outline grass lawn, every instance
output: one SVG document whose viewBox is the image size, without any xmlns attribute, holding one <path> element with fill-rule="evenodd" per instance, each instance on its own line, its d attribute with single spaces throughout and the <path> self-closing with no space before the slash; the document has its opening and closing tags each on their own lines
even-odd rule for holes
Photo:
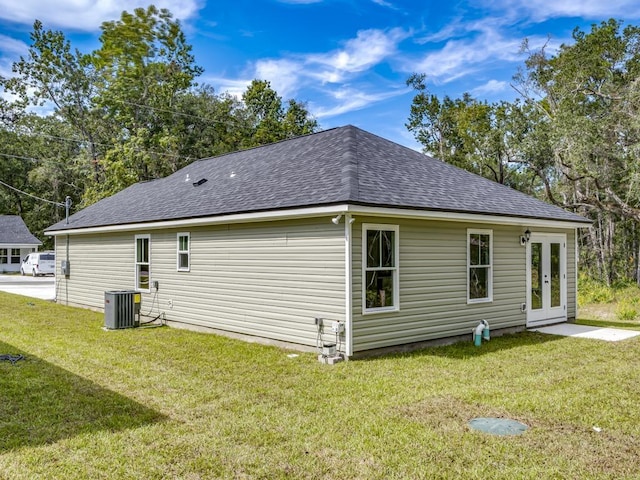
<svg viewBox="0 0 640 480">
<path fill-rule="evenodd" d="M 525 333 L 497 338 L 477 349 L 471 342 L 406 354 L 342 363 L 335 366 L 321 365 L 312 353 L 289 358 L 286 350 L 170 328 L 103 331 L 103 315 L 0 292 L 0 353 L 24 354 L 25 360 L 14 364 L 0 361 L 0 479 L 211 479 L 383 479 L 406 478 L 537 479 L 640 478 L 640 338 L 614 343 Z M 498 437 L 469 430 L 466 422 L 477 416 L 511 417 L 532 427 L 522 436 Z"/>
</svg>

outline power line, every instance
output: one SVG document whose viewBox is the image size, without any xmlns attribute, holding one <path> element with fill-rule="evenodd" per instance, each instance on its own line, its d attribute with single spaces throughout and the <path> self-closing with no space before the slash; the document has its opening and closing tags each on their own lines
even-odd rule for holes
<svg viewBox="0 0 640 480">
<path fill-rule="evenodd" d="M 30 160 L 36 162 L 43 161 L 32 157 L 28 157 L 10 154 L 2 153 L 0 153 L 0 156 L 4 156 L 6 157 L 19 159 Z"/>
<path fill-rule="evenodd" d="M 21 194 L 26 195 L 35 199 L 51 204 L 58 206 L 65 206 L 65 204 L 63 203 L 56 202 L 36 196 L 31 194 L 27 192 L 25 192 L 2 181 L 0 181 L 0 185 L 2 185 Z"/>
</svg>

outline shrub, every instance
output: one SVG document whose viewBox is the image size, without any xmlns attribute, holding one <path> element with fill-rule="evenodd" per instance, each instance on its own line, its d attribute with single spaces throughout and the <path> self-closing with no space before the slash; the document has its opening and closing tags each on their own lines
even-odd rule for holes
<svg viewBox="0 0 640 480">
<path fill-rule="evenodd" d="M 623 321 L 632 321 L 636 319 L 638 315 L 638 312 L 635 305 L 632 301 L 626 300 L 621 300 L 617 305 L 615 309 L 616 319 Z"/>
<path fill-rule="evenodd" d="M 578 303 L 582 306 L 594 303 L 612 303 L 615 299 L 615 292 L 613 288 L 600 281 L 590 278 L 585 275 L 581 275 L 579 278 L 578 297 Z"/>
</svg>

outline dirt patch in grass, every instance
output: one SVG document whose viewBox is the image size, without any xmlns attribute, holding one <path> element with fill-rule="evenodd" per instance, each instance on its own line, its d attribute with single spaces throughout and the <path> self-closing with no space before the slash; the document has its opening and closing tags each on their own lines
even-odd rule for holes
<svg viewBox="0 0 640 480">
<path fill-rule="evenodd" d="M 408 419 L 412 421 L 418 422 L 430 428 L 444 432 L 460 432 L 471 431 L 468 422 L 474 418 L 482 417 L 503 418 L 510 418 L 525 423 L 524 419 L 518 418 L 508 414 L 508 412 L 484 405 L 465 402 L 452 396 L 441 396 L 430 398 L 411 406 L 401 409 L 400 413 Z"/>
<path fill-rule="evenodd" d="M 602 430 L 596 426 L 588 427 L 564 423 L 555 423 L 489 406 L 464 401 L 451 396 L 433 397 L 402 409 L 398 413 L 409 421 L 418 423 L 442 436 L 456 438 L 460 446 L 462 456 L 491 456 L 500 451 L 501 458 L 496 457 L 495 467 L 504 467 L 502 461 L 519 455 L 540 457 L 540 466 L 552 479 L 556 473 L 571 471 L 575 473 L 575 478 L 636 478 L 640 471 L 637 465 L 640 437 Z M 530 428 L 524 434 L 515 436 L 498 436 L 475 431 L 470 428 L 468 422 L 476 417 L 509 418 L 523 423 Z M 473 445 L 478 451 L 474 453 L 465 452 L 465 444 Z"/>
</svg>

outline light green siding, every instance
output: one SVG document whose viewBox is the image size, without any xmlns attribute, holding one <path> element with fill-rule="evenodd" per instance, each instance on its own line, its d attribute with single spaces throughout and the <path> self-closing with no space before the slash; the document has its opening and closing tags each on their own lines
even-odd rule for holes
<svg viewBox="0 0 640 480">
<path fill-rule="evenodd" d="M 315 220 L 228 225 L 157 231 L 136 231 L 151 235 L 151 282 L 157 281 L 159 289 L 143 294 L 142 312 L 154 315 L 164 312 L 167 320 L 311 346 L 315 346 L 317 333 L 314 318 L 318 316 L 330 320 L 343 320 L 345 307 L 344 244 L 344 226 L 334 225 L 326 218 Z M 69 280 L 59 276 L 58 299 L 63 302 L 97 308 L 103 308 L 105 290 L 134 289 L 134 232 L 122 234 L 88 235 L 72 236 L 70 247 L 71 275 Z M 191 268 L 189 272 L 177 272 L 177 232 L 190 232 Z M 58 237 L 58 269 L 65 250 L 65 237 Z"/>
<path fill-rule="evenodd" d="M 353 229 L 353 352 L 467 334 L 471 340 L 471 332 L 481 319 L 487 319 L 492 329 L 525 326 L 526 314 L 521 311 L 521 305 L 526 302 L 526 248 L 520 244 L 519 238 L 525 227 L 433 221 L 412 221 L 388 219 L 359 218 Z M 361 223 L 399 225 L 400 260 L 399 265 L 400 310 L 396 312 L 362 314 L 362 234 Z M 493 230 L 493 301 L 484 303 L 467 304 L 467 228 Z M 569 317 L 575 316 L 575 287 L 574 230 L 562 230 L 567 236 L 567 273 Z"/>
<path fill-rule="evenodd" d="M 161 313 L 170 321 L 314 347 L 318 340 L 314 317 L 322 317 L 326 323 L 322 341 L 336 340 L 329 327 L 330 320 L 345 321 L 345 253 L 344 222 L 334 225 L 328 217 L 313 219 L 225 225 L 89 235 L 73 235 L 69 237 L 70 278 L 60 275 L 60 264 L 65 258 L 67 236 L 58 236 L 56 242 L 58 271 L 57 296 L 59 302 L 99 309 L 104 307 L 104 291 L 134 289 L 134 239 L 136 234 L 150 234 L 151 282 L 157 281 L 159 289 L 143 294 L 142 313 L 155 316 Z M 354 353 L 375 349 L 461 335 L 469 335 L 480 319 L 487 319 L 492 329 L 526 326 L 526 314 L 520 310 L 526 300 L 526 249 L 518 239 L 527 227 L 424 220 L 405 220 L 357 216 L 352 228 L 352 283 L 351 328 Z M 362 313 L 362 223 L 399 225 L 399 311 L 367 314 Z M 467 232 L 468 228 L 493 230 L 493 298 L 491 302 L 467 304 Z M 531 229 L 537 232 L 565 233 L 567 237 L 567 317 L 575 318 L 575 230 Z M 177 270 L 177 233 L 190 233 L 190 272 Z M 348 340 L 342 334 L 339 339 L 343 348 Z"/>
</svg>

